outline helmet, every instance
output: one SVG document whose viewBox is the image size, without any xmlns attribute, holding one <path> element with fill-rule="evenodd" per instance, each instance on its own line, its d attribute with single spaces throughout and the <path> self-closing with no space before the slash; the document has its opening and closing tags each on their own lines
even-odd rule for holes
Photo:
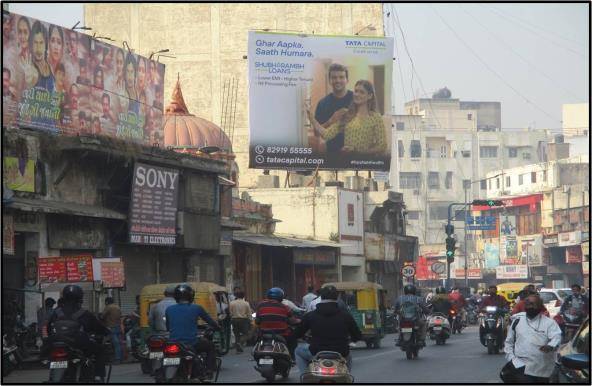
<svg viewBox="0 0 592 386">
<path fill-rule="evenodd" d="M 269 299 L 273 299 L 281 302 L 283 300 L 284 296 L 284 292 L 281 288 L 277 287 L 273 287 L 267 291 L 266 296 Z"/>
<path fill-rule="evenodd" d="M 77 285 L 68 285 L 63 288 L 62 292 L 62 296 L 63 298 L 65 303 L 82 303 L 83 299 L 83 291 L 81 287 Z"/>
<path fill-rule="evenodd" d="M 174 297 L 177 302 L 178 303 L 182 301 L 185 301 L 191 303 L 193 302 L 195 293 L 193 289 L 190 285 L 183 283 L 178 285 L 177 285 L 174 290 Z"/>
<path fill-rule="evenodd" d="M 338 298 L 338 293 L 336 287 L 332 285 L 328 285 L 321 288 L 320 293 L 321 299 L 323 300 L 327 299 L 328 300 L 337 300 Z"/>
<path fill-rule="evenodd" d="M 170 285 L 166 287 L 164 291 L 164 296 L 167 297 L 173 297 L 175 292 L 175 287 L 176 286 Z"/>
<path fill-rule="evenodd" d="M 441 286 L 436 288 L 436 293 L 439 294 L 445 294 L 446 292 L 445 288 Z"/>
<path fill-rule="evenodd" d="M 404 286 L 404 294 L 410 294 L 415 295 L 416 293 L 416 287 L 413 285 L 409 284 Z"/>
</svg>

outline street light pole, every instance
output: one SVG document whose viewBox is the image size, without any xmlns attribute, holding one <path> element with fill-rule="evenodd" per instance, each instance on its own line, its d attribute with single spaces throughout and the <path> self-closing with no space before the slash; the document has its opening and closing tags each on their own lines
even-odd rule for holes
<svg viewBox="0 0 592 386">
<path fill-rule="evenodd" d="M 464 236 L 464 261 L 465 265 L 464 269 L 465 277 L 465 287 L 468 287 L 468 267 L 467 246 L 467 223 L 466 225 L 467 211 L 465 206 Z M 464 190 L 465 195 L 464 202 L 467 203 L 467 185 L 466 187 L 465 185 Z"/>
</svg>

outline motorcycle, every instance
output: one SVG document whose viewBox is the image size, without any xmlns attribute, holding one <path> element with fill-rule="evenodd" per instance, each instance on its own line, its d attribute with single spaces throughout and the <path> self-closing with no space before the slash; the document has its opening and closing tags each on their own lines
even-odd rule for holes
<svg viewBox="0 0 592 386">
<path fill-rule="evenodd" d="M 253 357 L 257 364 L 254 368 L 270 383 L 274 381 L 277 374 L 281 375 L 284 379 L 288 378 L 291 367 L 291 357 L 285 339 L 281 336 L 273 334 L 262 334 L 253 348 L 252 353 Z"/>
<path fill-rule="evenodd" d="M 462 328 L 463 330 L 463 323 L 459 312 L 458 312 L 453 308 L 451 308 L 449 312 L 449 321 L 451 326 L 452 334 L 454 334 L 458 332 L 460 335 Z"/>
<path fill-rule="evenodd" d="M 440 313 L 434 313 L 427 319 L 428 327 L 427 331 L 431 340 L 435 340 L 436 345 L 444 345 L 446 341 L 450 336 L 450 332 L 451 328 L 448 320 L 444 314 Z"/>
<path fill-rule="evenodd" d="M 16 325 L 15 330 L 15 338 L 20 354 L 23 358 L 27 358 L 33 355 L 38 355 L 40 352 L 41 343 L 41 339 L 38 333 L 37 328 L 37 323 L 31 323 L 28 327 L 24 324 L 21 318 L 19 318 Z"/>
<path fill-rule="evenodd" d="M 162 367 L 155 372 L 155 377 L 156 383 L 192 383 L 195 381 L 203 382 L 208 381 L 206 358 L 206 354 L 201 352 L 196 352 L 194 348 L 189 345 L 170 339 L 165 342 L 163 349 Z M 209 341 L 213 341 L 214 330 L 207 327 L 201 336 Z M 218 356 L 216 359 L 216 370 L 214 382 L 217 381 L 221 365 L 221 360 Z"/>
<path fill-rule="evenodd" d="M 488 354 L 498 354 L 504 343 L 506 332 L 506 322 L 503 310 L 502 310 L 495 306 L 488 306 L 485 308 L 485 312 L 481 317 L 479 335 L 481 344 L 487 348 Z"/>
<path fill-rule="evenodd" d="M 7 334 L 3 334 L 2 355 L 2 377 L 6 376 L 13 370 L 18 367 L 22 360 L 21 356 L 19 352 L 18 347 L 8 336 Z"/>
<path fill-rule="evenodd" d="M 140 361 L 141 369 L 144 374 L 149 374 L 153 375 L 162 367 L 162 363 L 164 356 L 164 347 L 169 333 L 157 333 L 148 337 L 147 342 L 138 349 L 137 357 Z"/>
<path fill-rule="evenodd" d="M 417 358 L 419 350 L 421 349 L 417 341 L 419 332 L 419 327 L 417 323 L 417 317 L 401 317 L 400 322 L 400 329 L 399 342 L 401 350 L 406 352 L 407 359 Z"/>
<path fill-rule="evenodd" d="M 308 367 L 308 372 L 303 373 L 300 378 L 300 382 L 308 384 L 319 383 L 334 383 L 338 384 L 349 383 L 354 383 L 354 378 L 349 372 L 346 359 L 339 352 L 325 351 L 321 351 L 315 355 Z"/>
</svg>

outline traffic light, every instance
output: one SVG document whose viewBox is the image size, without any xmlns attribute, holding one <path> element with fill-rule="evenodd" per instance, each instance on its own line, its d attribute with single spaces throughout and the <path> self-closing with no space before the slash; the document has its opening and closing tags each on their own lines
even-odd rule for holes
<svg viewBox="0 0 592 386">
<path fill-rule="evenodd" d="M 446 235 L 451 236 L 453 233 L 454 235 L 454 226 L 452 225 L 445 225 L 445 231 Z"/>
<path fill-rule="evenodd" d="M 452 237 L 447 237 L 446 240 L 446 252 L 447 262 L 451 264 L 454 260 L 454 255 L 456 247 L 455 248 L 456 240 Z"/>
<path fill-rule="evenodd" d="M 487 206 L 491 207 L 496 206 L 504 206 L 503 201 L 499 200 L 473 200 L 472 203 L 472 205 L 483 206 Z"/>
</svg>

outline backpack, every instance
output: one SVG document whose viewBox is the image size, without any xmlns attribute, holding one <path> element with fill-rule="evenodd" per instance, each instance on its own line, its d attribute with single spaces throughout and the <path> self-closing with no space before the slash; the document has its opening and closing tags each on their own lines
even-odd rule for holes
<svg viewBox="0 0 592 386">
<path fill-rule="evenodd" d="M 57 315 L 57 320 L 53 323 L 52 328 L 52 334 L 54 334 L 58 337 L 69 338 L 74 338 L 84 333 L 83 326 L 80 324 L 79 319 L 87 310 L 81 309 L 75 312 L 68 317 L 60 307 L 55 311 Z"/>
<path fill-rule="evenodd" d="M 401 312 L 400 310 L 401 318 L 404 320 L 414 320 L 419 318 L 420 314 L 419 305 L 416 303 L 408 301 L 405 301 L 401 306 Z"/>
</svg>

